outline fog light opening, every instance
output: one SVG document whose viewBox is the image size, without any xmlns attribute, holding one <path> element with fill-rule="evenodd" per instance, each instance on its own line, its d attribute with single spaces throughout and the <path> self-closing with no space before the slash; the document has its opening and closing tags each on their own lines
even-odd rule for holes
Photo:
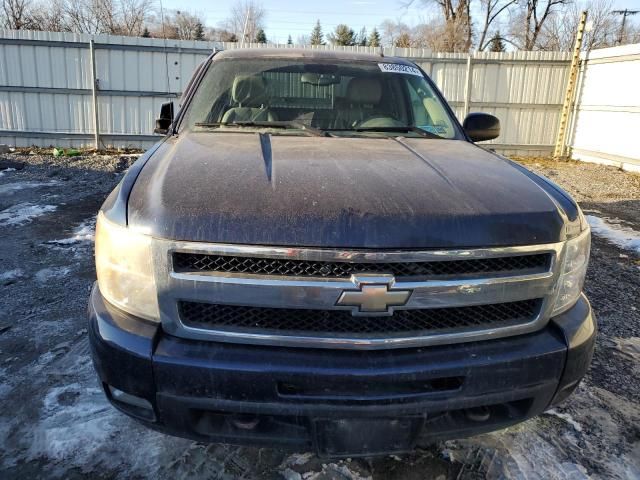
<svg viewBox="0 0 640 480">
<path fill-rule="evenodd" d="M 130 414 L 145 420 L 155 421 L 155 415 L 153 407 L 149 401 L 143 398 L 125 392 L 107 384 L 107 390 L 112 401 L 120 408 Z"/>
<path fill-rule="evenodd" d="M 258 417 L 254 415 L 236 415 L 231 421 L 232 425 L 238 429 L 247 430 L 251 430 L 255 429 L 259 422 L 260 421 Z"/>
<path fill-rule="evenodd" d="M 477 407 L 473 408 L 465 409 L 465 415 L 467 419 L 476 422 L 485 422 L 489 420 L 491 416 L 491 412 L 489 408 L 485 406 L 480 406 L 482 407 Z"/>
</svg>

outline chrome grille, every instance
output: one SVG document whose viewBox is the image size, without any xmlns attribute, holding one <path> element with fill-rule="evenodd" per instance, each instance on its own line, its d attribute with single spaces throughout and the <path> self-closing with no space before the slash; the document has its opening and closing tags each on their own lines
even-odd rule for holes
<svg viewBox="0 0 640 480">
<path fill-rule="evenodd" d="M 318 348 L 373 349 L 412 347 L 465 342 L 528 333 L 542 328 L 548 320 L 555 296 L 558 271 L 563 259 L 564 242 L 542 245 L 454 250 L 396 251 L 322 249 L 200 243 L 154 239 L 153 248 L 161 320 L 166 333 L 185 338 L 230 342 Z"/>
<path fill-rule="evenodd" d="M 258 332 L 262 333 L 271 332 L 303 335 L 307 333 L 337 335 L 394 335 L 410 333 L 415 335 L 444 330 L 457 330 L 472 327 L 497 327 L 530 321 L 538 314 L 542 301 L 537 299 L 523 301 L 462 307 L 413 310 L 397 310 L 391 316 L 377 317 L 353 317 L 349 311 L 339 310 L 323 310 L 268 308 L 227 305 L 183 301 L 179 302 L 180 319 L 187 325 L 202 328 L 229 329 Z"/>
<path fill-rule="evenodd" d="M 267 275 L 334 278 L 347 278 L 354 274 L 368 273 L 391 274 L 399 278 L 410 277 L 426 277 L 443 275 L 494 274 L 521 271 L 543 271 L 548 269 L 551 255 L 547 254 L 540 254 L 478 259 L 422 262 L 377 262 L 319 261 L 279 258 L 248 257 L 177 252 L 173 254 L 173 269 L 178 272 L 216 272 Z"/>
</svg>

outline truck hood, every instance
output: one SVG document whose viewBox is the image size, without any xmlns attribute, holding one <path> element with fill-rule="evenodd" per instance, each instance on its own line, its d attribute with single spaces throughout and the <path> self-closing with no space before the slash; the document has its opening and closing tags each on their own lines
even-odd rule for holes
<svg viewBox="0 0 640 480">
<path fill-rule="evenodd" d="M 465 141 L 410 138 L 332 138 L 244 133 L 209 132 L 186 134 L 166 141 L 158 148 L 141 171 L 129 195 L 128 224 L 166 239 L 225 243 L 295 246 L 366 248 L 463 248 L 551 243 L 563 239 L 565 213 L 558 199 L 559 192 L 509 161 Z"/>
</svg>

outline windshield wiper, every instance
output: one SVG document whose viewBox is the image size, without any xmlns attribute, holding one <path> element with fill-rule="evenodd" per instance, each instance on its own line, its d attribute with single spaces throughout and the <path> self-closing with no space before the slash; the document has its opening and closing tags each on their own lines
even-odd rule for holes
<svg viewBox="0 0 640 480">
<path fill-rule="evenodd" d="M 416 126 L 388 126 L 386 127 L 382 126 L 380 127 L 359 127 L 348 129 L 331 129 L 328 131 L 340 131 L 371 132 L 411 132 L 427 138 L 436 139 L 441 139 L 445 138 L 422 129 Z"/>
<path fill-rule="evenodd" d="M 231 122 L 218 122 L 212 123 L 204 122 L 194 124 L 200 127 L 214 127 L 227 126 L 252 127 L 290 129 L 298 129 L 307 132 L 312 135 L 325 137 L 330 135 L 327 131 L 308 126 L 302 123 L 294 121 L 235 121 Z"/>
</svg>

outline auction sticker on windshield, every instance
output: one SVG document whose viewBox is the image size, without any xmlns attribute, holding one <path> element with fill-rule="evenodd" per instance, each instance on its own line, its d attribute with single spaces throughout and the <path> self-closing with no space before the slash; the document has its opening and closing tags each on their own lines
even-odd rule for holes
<svg viewBox="0 0 640 480">
<path fill-rule="evenodd" d="M 379 68 L 384 72 L 393 73 L 401 73 L 419 76 L 422 77 L 423 75 L 419 69 L 415 67 L 407 65 L 390 63 L 378 63 Z"/>
</svg>

